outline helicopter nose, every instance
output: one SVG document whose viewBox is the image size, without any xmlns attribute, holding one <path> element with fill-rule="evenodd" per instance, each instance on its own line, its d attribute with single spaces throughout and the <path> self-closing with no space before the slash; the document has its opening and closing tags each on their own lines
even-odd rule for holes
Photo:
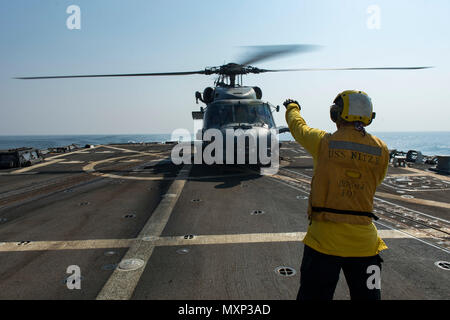
<svg viewBox="0 0 450 320">
<path fill-rule="evenodd" d="M 258 164 L 263 153 L 265 157 L 270 156 L 271 150 L 271 132 L 268 128 L 260 127 L 252 127 L 248 129 L 234 129 L 230 128 L 222 131 L 223 133 L 223 148 L 224 154 L 227 159 L 234 158 L 234 163 L 243 164 Z"/>
</svg>

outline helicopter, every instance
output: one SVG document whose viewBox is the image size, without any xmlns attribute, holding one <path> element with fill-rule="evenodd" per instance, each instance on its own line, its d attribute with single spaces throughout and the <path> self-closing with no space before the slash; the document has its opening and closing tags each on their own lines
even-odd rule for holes
<svg viewBox="0 0 450 320">
<path fill-rule="evenodd" d="M 192 111 L 193 120 L 203 120 L 202 130 L 194 134 L 201 143 L 201 154 L 209 150 L 209 159 L 206 164 L 219 163 L 233 164 L 238 163 L 266 165 L 272 162 L 270 156 L 274 148 L 274 136 L 284 132 L 290 132 L 287 127 L 276 127 L 272 113 L 280 111 L 280 107 L 262 100 L 262 89 L 256 86 L 244 86 L 242 80 L 243 75 L 273 72 L 306 71 L 370 70 L 410 70 L 425 69 L 431 67 L 378 67 L 338 68 L 307 68 L 285 69 L 264 69 L 252 66 L 252 64 L 277 57 L 294 53 L 303 53 L 318 50 L 321 46 L 306 44 L 298 44 L 294 45 L 256 46 L 249 47 L 254 51 L 249 54 L 239 63 L 229 63 L 219 66 L 206 68 L 202 70 L 192 71 L 147 73 L 117 74 L 68 75 L 54 76 L 17 77 L 23 80 L 106 77 L 136 77 L 159 76 L 181 76 L 198 74 L 205 75 L 217 75 L 214 86 L 205 88 L 202 93 L 198 91 L 195 92 L 196 104 L 199 100 L 204 104 L 199 111 Z M 219 146 L 207 147 L 217 142 L 218 138 L 221 142 Z M 249 142 L 253 136 L 253 143 Z M 212 130 L 214 134 L 209 134 Z M 227 147 L 232 144 L 232 148 Z"/>
</svg>

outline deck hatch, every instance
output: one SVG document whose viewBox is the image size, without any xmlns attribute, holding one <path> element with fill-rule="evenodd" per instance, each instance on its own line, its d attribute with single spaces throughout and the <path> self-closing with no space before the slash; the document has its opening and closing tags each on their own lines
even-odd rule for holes
<svg viewBox="0 0 450 320">
<path fill-rule="evenodd" d="M 121 271 L 133 271 L 138 269 L 144 266 L 145 262 L 143 260 L 139 259 L 125 259 L 120 262 L 117 269 Z"/>
<path fill-rule="evenodd" d="M 274 270 L 276 274 L 277 274 L 284 277 L 290 277 L 295 275 L 296 273 L 295 269 L 291 268 L 292 267 L 283 266 L 279 266 Z"/>
<path fill-rule="evenodd" d="M 446 270 L 450 270 L 450 262 L 444 261 L 439 261 L 435 262 L 435 265 L 440 268 Z"/>
<path fill-rule="evenodd" d="M 176 254 L 177 253 L 181 255 L 184 255 L 188 253 L 189 253 L 190 250 L 187 248 L 183 248 L 176 250 Z"/>
</svg>

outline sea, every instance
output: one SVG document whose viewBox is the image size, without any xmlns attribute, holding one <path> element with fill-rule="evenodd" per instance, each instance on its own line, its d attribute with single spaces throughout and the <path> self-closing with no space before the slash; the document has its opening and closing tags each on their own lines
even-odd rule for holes
<svg viewBox="0 0 450 320">
<path fill-rule="evenodd" d="M 32 147 L 40 149 L 46 149 L 52 147 L 57 147 L 75 144 L 82 147 L 88 144 L 96 145 L 100 144 L 158 142 L 165 142 L 171 140 L 171 134 L 98 134 L 94 135 L 14 135 L 9 136 L 5 135 L 0 135 L 0 150 L 10 149 L 24 147 Z M 450 131 L 446 132 L 371 132 L 375 135 L 385 141 L 389 149 L 395 149 L 406 152 L 410 150 L 420 151 L 422 154 L 430 156 L 441 155 L 450 156 Z M 280 141 L 292 141 L 293 137 L 288 133 L 280 135 Z"/>
</svg>

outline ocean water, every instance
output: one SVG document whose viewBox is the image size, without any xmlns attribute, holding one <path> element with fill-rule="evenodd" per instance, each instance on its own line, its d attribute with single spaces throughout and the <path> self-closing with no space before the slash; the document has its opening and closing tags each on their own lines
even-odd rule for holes
<svg viewBox="0 0 450 320">
<path fill-rule="evenodd" d="M 23 147 L 33 147 L 41 149 L 46 149 L 50 147 L 64 146 L 74 144 L 81 146 L 88 144 L 100 144 L 138 142 L 163 142 L 171 140 L 171 134 L 145 134 L 125 135 L 121 135 L 31 135 L 9 136 L 0 136 L 0 150 Z M 389 149 L 396 149 L 399 151 L 407 151 L 412 150 L 421 151 L 422 154 L 431 156 L 436 155 L 450 155 L 450 131 L 448 132 L 373 132 L 373 134 L 385 141 Z M 279 140 L 293 140 L 291 134 L 282 134 Z"/>
<path fill-rule="evenodd" d="M 75 144 L 81 146 L 88 144 L 98 145 L 99 144 L 122 143 L 127 143 L 132 142 L 136 143 L 145 142 L 164 142 L 170 140 L 171 136 L 170 134 L 150 134 L 126 135 L 122 134 L 120 135 L 30 135 L 8 136 L 0 136 L 0 150 L 24 147 L 34 147 L 40 149 L 46 149 L 52 147 L 57 147 Z"/>
<path fill-rule="evenodd" d="M 412 150 L 421 151 L 425 155 L 431 156 L 436 155 L 443 155 L 450 156 L 450 132 L 374 132 L 373 134 L 383 140 L 387 145 L 389 149 L 396 149 L 399 151 L 407 151 Z"/>
<path fill-rule="evenodd" d="M 389 149 L 395 149 L 406 152 L 410 150 L 420 151 L 424 155 L 430 156 L 441 155 L 445 155 L 450 156 L 450 131 L 446 132 L 369 132 L 372 134 L 383 140 L 387 145 Z M 283 138 L 286 140 L 294 140 L 290 134 L 283 134 Z"/>
</svg>

